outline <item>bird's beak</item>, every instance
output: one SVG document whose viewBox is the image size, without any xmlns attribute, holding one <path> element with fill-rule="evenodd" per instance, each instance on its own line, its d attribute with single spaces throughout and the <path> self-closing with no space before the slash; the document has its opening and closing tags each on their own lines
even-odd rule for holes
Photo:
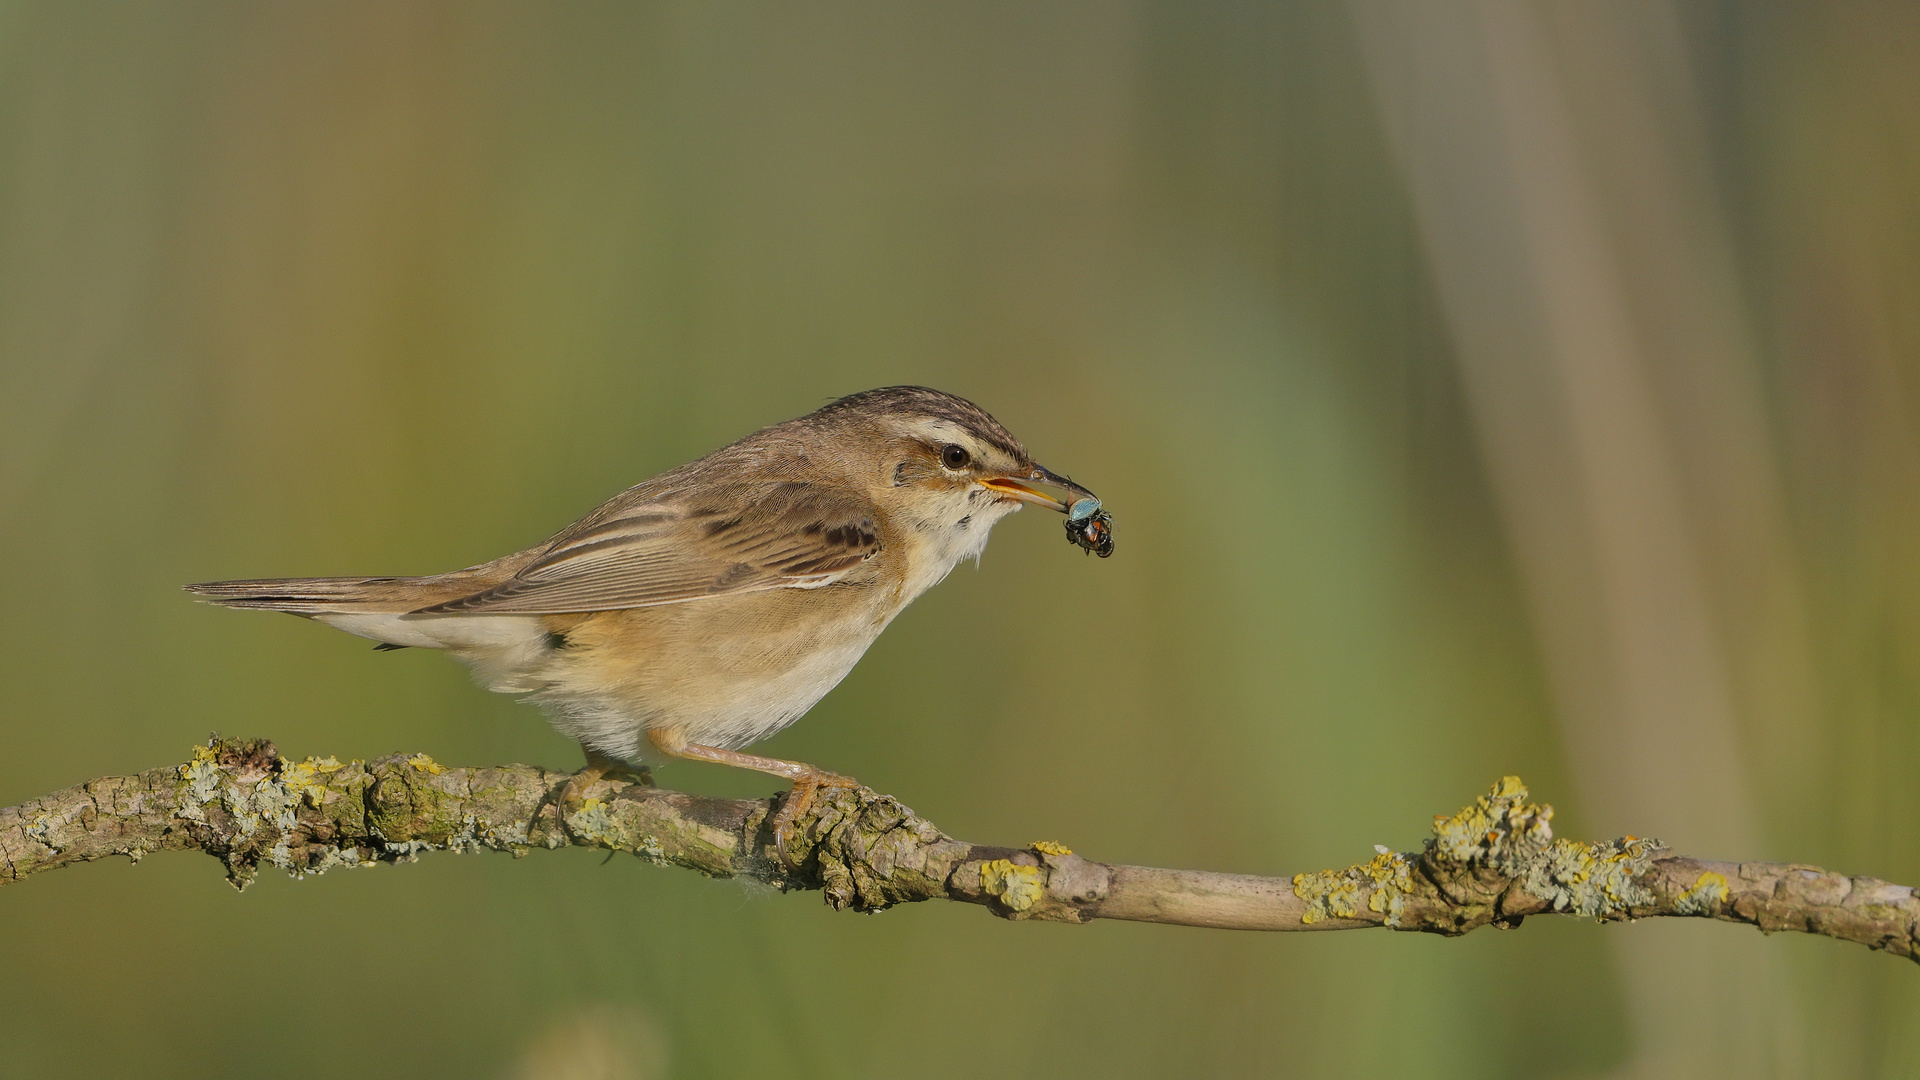
<svg viewBox="0 0 1920 1080">
<path fill-rule="evenodd" d="M 1068 479 L 1037 465 L 1027 475 L 990 478 L 978 481 L 984 487 L 1005 498 L 1038 504 L 1065 514 L 1072 502 L 1084 498 L 1097 498 L 1093 493 Z M 1031 487 L 1032 482 L 1063 489 L 1073 494 L 1074 499 L 1063 500 Z"/>
</svg>

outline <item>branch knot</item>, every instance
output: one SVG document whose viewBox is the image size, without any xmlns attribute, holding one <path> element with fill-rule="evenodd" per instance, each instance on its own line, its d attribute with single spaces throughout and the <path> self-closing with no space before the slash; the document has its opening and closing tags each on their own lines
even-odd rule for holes
<svg viewBox="0 0 1920 1080">
<path fill-rule="evenodd" d="M 902 903 L 944 896 L 946 879 L 971 848 L 951 838 L 893 798 L 861 787 L 835 789 L 823 794 L 797 832 L 812 842 L 809 880 L 793 884 L 822 888 L 827 903 L 835 909 L 874 913 Z"/>
</svg>

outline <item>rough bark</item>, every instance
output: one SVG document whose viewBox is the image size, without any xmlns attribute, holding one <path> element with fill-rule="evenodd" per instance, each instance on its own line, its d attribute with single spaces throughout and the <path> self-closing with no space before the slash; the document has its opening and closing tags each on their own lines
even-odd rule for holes
<svg viewBox="0 0 1920 1080">
<path fill-rule="evenodd" d="M 835 910 L 877 911 L 914 900 L 947 899 L 980 904 L 1001 917 L 1080 923 L 1103 918 L 1223 928 L 1293 931 L 1377 927 L 1458 935 L 1488 924 L 1513 928 L 1528 914 L 1568 914 L 1608 921 L 1655 917 L 1701 917 L 1831 936 L 1920 961 L 1920 898 L 1910 887 L 1793 864 L 1715 862 L 1671 854 L 1655 840 L 1626 837 L 1598 844 L 1552 837 L 1550 806 L 1528 803 L 1525 786 L 1510 776 L 1458 813 L 1435 819 L 1433 837 L 1417 852 L 1378 851 L 1367 863 L 1280 879 L 1094 862 L 1046 841 L 1018 849 L 977 845 L 951 838 L 892 798 L 864 788 L 825 790 L 790 839 L 791 871 L 776 857 L 766 819 L 779 800 L 722 800 L 663 790 L 629 779 L 605 779 L 583 787 L 561 821 L 554 798 L 570 776 L 528 766 L 447 768 L 422 755 L 396 755 L 367 762 L 280 758 L 271 743 L 213 738 L 182 765 L 96 780 L 0 811 L 0 885 L 71 863 L 171 849 L 196 849 L 221 858 L 234 885 L 244 887 L 265 863 L 302 876 L 340 867 L 411 860 L 429 850 L 527 852 L 539 848 L 594 846 L 717 877 L 748 877 L 787 889 L 818 889 Z"/>
</svg>

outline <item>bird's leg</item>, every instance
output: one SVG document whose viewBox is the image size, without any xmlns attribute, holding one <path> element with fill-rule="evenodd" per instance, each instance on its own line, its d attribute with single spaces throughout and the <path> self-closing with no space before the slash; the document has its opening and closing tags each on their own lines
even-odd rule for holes
<svg viewBox="0 0 1920 1080">
<path fill-rule="evenodd" d="M 587 763 L 581 774 L 597 769 L 596 775 L 583 783 L 582 787 L 596 779 L 610 777 L 627 780 L 640 786 L 653 787 L 655 783 L 649 767 L 609 756 L 582 743 Z"/>
<path fill-rule="evenodd" d="M 770 821 L 775 847 L 784 866 L 791 872 L 799 869 L 788 853 L 788 841 L 794 825 L 811 807 L 820 788 L 854 788 L 860 786 L 856 780 L 803 763 L 701 745 L 685 741 L 684 735 L 672 729 L 648 731 L 649 740 L 663 753 L 676 757 L 744 768 L 788 779 L 793 786 Z"/>
<path fill-rule="evenodd" d="M 582 748 L 586 758 L 586 765 L 568 778 L 551 797 L 556 813 L 557 825 L 566 830 L 567 804 L 580 797 L 586 788 L 608 776 L 627 778 L 642 786 L 653 787 L 654 783 L 650 770 L 644 765 L 637 766 L 630 763 L 607 755 L 583 743 Z M 531 819 L 537 821 L 548 798 L 543 796 L 541 804 L 536 807 Z"/>
</svg>

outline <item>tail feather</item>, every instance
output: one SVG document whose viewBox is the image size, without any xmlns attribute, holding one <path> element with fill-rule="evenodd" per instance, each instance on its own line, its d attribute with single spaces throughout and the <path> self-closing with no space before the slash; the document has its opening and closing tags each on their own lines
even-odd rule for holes
<svg viewBox="0 0 1920 1080">
<path fill-rule="evenodd" d="M 373 641 L 383 650 L 413 647 L 450 650 L 478 672 L 483 685 L 503 690 L 519 686 L 518 674 L 536 657 L 552 649 L 549 633 L 541 617 L 529 615 L 439 614 L 421 611 L 428 608 L 477 593 L 500 583 L 524 557 L 519 555 L 459 571 L 423 577 L 291 578 L 210 582 L 187 585 L 184 590 L 205 602 L 237 608 L 276 611 L 297 615 Z"/>
<path fill-rule="evenodd" d="M 447 579 L 454 575 L 439 575 L 431 577 L 369 577 L 259 579 L 198 583 L 185 586 L 185 590 L 203 601 L 235 608 L 269 610 L 305 615 L 332 613 L 403 613 L 457 596 L 461 586 Z"/>
</svg>

